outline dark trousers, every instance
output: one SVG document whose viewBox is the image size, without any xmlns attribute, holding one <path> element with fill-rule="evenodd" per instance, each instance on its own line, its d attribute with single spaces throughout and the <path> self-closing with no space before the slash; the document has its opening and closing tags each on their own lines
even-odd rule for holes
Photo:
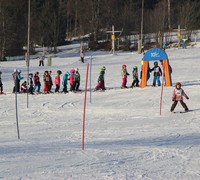
<svg viewBox="0 0 200 180">
<path fill-rule="evenodd" d="M 63 92 L 65 93 L 69 92 L 67 90 L 67 85 L 64 84 L 63 87 Z"/>
<path fill-rule="evenodd" d="M 3 85 L 4 84 L 0 83 L 0 92 L 3 92 Z"/>
<path fill-rule="evenodd" d="M 83 64 L 84 62 L 84 57 L 81 57 L 81 60 Z"/>
<path fill-rule="evenodd" d="M 70 84 L 70 91 L 74 91 L 75 89 L 75 84 Z"/>
<path fill-rule="evenodd" d="M 56 87 L 55 92 L 59 92 L 60 86 L 61 85 L 56 84 Z"/>
<path fill-rule="evenodd" d="M 75 82 L 75 91 L 78 91 L 79 90 L 80 82 Z"/>
<path fill-rule="evenodd" d="M 44 66 L 44 61 L 42 60 L 39 61 L 39 66 Z"/>
<path fill-rule="evenodd" d="M 135 87 L 134 86 L 138 87 L 139 85 L 139 81 L 140 80 L 136 79 L 134 80 L 133 81 L 131 87 Z"/>
<path fill-rule="evenodd" d="M 20 82 L 18 80 L 16 83 L 15 81 L 15 86 L 13 88 L 13 93 L 18 92 L 19 94 L 20 90 Z"/>
<path fill-rule="evenodd" d="M 187 105 L 182 101 L 184 100 L 180 100 L 179 102 L 180 102 L 182 106 L 185 110 L 189 110 L 188 109 Z M 174 101 L 174 102 L 171 107 L 171 111 L 174 111 L 175 108 L 178 102 L 178 101 Z"/>
<path fill-rule="evenodd" d="M 29 93 L 32 94 L 33 94 L 33 90 L 34 90 L 33 86 L 30 86 L 29 89 Z"/>
</svg>

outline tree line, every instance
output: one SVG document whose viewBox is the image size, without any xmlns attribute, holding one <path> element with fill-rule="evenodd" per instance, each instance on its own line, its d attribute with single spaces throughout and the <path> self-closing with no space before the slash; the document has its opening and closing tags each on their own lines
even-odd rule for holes
<svg viewBox="0 0 200 180">
<path fill-rule="evenodd" d="M 142 11 L 142 7 L 143 7 L 143 33 L 162 33 L 167 31 L 171 31 L 180 25 L 183 29 L 192 30 L 200 28 L 200 2 L 197 0 L 180 0 L 176 1 L 168 0 L 88 0 L 31 0 L 30 39 L 30 52 L 34 54 L 34 47 L 37 45 L 51 48 L 55 52 L 57 51 L 56 46 L 66 43 L 66 39 L 70 40 L 73 37 L 81 37 L 86 34 L 90 35 L 89 41 L 96 43 L 99 39 L 110 40 L 110 34 L 105 32 L 111 30 L 111 26 L 114 25 L 116 30 L 122 30 L 121 36 L 127 37 L 126 36 L 136 33 L 140 34 L 141 29 Z M 28 0 L 0 0 L 0 59 L 2 60 L 7 56 L 12 56 L 25 53 L 27 44 L 28 12 Z M 144 6 L 142 6 L 142 2 L 143 1 Z"/>
</svg>

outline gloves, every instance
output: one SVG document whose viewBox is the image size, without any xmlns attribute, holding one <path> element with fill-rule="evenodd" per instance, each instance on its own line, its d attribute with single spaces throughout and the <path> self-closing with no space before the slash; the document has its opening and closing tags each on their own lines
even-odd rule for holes
<svg viewBox="0 0 200 180">
<path fill-rule="evenodd" d="M 187 101 L 189 98 L 190 97 L 186 97 Z"/>
<path fill-rule="evenodd" d="M 175 98 L 173 98 L 172 101 L 175 101 Z"/>
</svg>

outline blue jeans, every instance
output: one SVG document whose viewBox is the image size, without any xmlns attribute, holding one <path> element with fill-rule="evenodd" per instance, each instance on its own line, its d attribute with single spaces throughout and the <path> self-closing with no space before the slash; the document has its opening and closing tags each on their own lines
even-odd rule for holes
<svg viewBox="0 0 200 180">
<path fill-rule="evenodd" d="M 156 84 L 156 81 L 159 87 L 161 84 L 160 80 L 160 76 L 154 76 L 153 82 L 153 86 L 157 85 Z"/>
</svg>

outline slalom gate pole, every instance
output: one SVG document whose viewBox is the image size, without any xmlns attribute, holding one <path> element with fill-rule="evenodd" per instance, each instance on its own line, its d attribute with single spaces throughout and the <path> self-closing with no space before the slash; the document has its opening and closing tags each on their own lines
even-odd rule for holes
<svg viewBox="0 0 200 180">
<path fill-rule="evenodd" d="M 15 82 L 15 101 L 16 115 L 16 123 L 17 129 L 18 139 L 20 139 L 19 125 L 18 120 L 18 107 L 17 94 L 17 87 Z"/>
<path fill-rule="evenodd" d="M 86 70 L 86 79 L 85 88 L 84 103 L 84 110 L 83 114 L 82 127 L 82 150 L 84 150 L 84 141 L 85 127 L 86 113 L 86 105 L 87 91 L 88 78 L 89 64 L 88 62 Z"/>
<path fill-rule="evenodd" d="M 91 86 L 92 74 L 91 76 L 92 68 L 92 56 L 91 54 L 90 61 L 90 105 L 92 102 L 92 90 Z"/>
<path fill-rule="evenodd" d="M 164 80 L 164 75 L 162 75 L 162 85 L 161 90 L 160 103 L 160 114 L 161 116 L 162 108 L 162 100 L 163 94 Z"/>
</svg>

